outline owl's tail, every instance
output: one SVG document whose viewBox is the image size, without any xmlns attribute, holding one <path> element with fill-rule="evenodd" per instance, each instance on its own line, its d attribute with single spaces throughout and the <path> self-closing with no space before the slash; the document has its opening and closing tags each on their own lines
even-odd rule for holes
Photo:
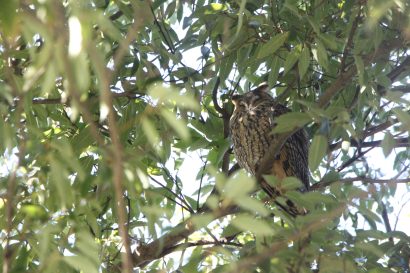
<svg viewBox="0 0 410 273">
<path fill-rule="evenodd" d="M 278 207 L 293 217 L 295 217 L 299 215 L 305 215 L 309 212 L 304 208 L 301 208 L 295 205 L 291 200 L 287 199 L 286 200 L 286 204 L 284 204 L 280 202 L 275 200 L 278 196 L 281 196 L 280 192 L 270 185 L 263 179 L 261 183 L 261 187 L 265 192 L 271 198 Z"/>
</svg>

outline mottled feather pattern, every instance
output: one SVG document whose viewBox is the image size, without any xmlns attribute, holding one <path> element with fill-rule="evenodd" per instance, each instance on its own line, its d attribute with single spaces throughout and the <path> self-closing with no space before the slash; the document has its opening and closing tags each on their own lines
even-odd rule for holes
<svg viewBox="0 0 410 273">
<path fill-rule="evenodd" d="M 266 84 L 242 95 L 237 95 L 232 98 L 235 108 L 230 121 L 230 131 L 234 149 L 234 153 L 239 165 L 255 176 L 259 165 L 275 136 L 272 131 L 276 124 L 275 118 L 285 113 L 290 112 L 288 108 L 275 102 L 272 96 L 267 93 L 268 90 Z M 287 139 L 279 154 L 272 163 L 271 174 L 275 175 L 280 179 L 289 176 L 294 176 L 300 179 L 305 187 L 300 190 L 304 191 L 309 188 L 308 151 L 308 147 L 309 143 L 306 131 L 302 128 Z M 276 195 L 276 190 L 267 185 L 262 185 L 270 196 Z"/>
</svg>

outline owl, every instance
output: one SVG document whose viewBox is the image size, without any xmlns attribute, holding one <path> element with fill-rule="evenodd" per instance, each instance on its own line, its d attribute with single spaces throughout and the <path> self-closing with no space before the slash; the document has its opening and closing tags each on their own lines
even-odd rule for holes
<svg viewBox="0 0 410 273">
<path fill-rule="evenodd" d="M 269 89 L 267 85 L 261 85 L 255 89 L 242 95 L 236 95 L 232 97 L 232 101 L 235 107 L 230 120 L 230 133 L 233 144 L 233 150 L 237 161 L 240 166 L 248 171 L 250 174 L 255 175 L 262 159 L 269 148 L 275 137 L 272 131 L 276 124 L 275 119 L 279 116 L 290 111 L 288 108 L 275 102 L 272 96 L 268 93 Z M 309 145 L 309 141 L 305 130 L 301 129 L 289 137 L 283 146 L 280 152 L 272 163 L 272 167 L 269 174 L 275 175 L 279 180 L 289 176 L 297 177 L 304 184 L 300 191 L 305 191 L 309 189 L 308 151 Z M 277 196 L 278 193 L 270 186 L 265 182 L 261 184 L 264 190 L 272 197 Z"/>
</svg>

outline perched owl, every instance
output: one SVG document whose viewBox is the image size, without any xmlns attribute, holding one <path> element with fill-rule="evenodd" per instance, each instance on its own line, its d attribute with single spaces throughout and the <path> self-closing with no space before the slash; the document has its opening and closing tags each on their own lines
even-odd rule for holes
<svg viewBox="0 0 410 273">
<path fill-rule="evenodd" d="M 282 105 L 275 102 L 272 96 L 268 94 L 269 89 L 267 85 L 263 85 L 243 95 L 236 95 L 231 98 L 235 108 L 230 121 L 230 132 L 233 143 L 234 151 L 235 156 L 240 166 L 252 174 L 255 175 L 262 159 L 275 137 L 272 131 L 276 124 L 275 118 L 291 110 Z M 281 150 L 280 153 L 272 163 L 271 173 L 280 179 L 290 176 L 294 176 L 300 179 L 304 186 L 301 190 L 306 191 L 309 187 L 308 150 L 309 143 L 306 131 L 301 129 L 288 138 Z M 263 189 L 272 197 L 278 193 L 265 182 L 262 185 Z"/>
</svg>

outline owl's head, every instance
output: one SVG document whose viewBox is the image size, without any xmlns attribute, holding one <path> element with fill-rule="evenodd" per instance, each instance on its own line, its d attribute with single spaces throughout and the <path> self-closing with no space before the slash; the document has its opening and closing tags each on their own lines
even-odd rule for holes
<svg viewBox="0 0 410 273">
<path fill-rule="evenodd" d="M 240 95 L 236 95 L 232 96 L 232 103 L 233 103 L 235 107 L 235 111 L 254 109 L 260 106 L 266 105 L 267 104 L 272 105 L 272 104 L 274 100 L 272 96 L 267 92 L 269 92 L 269 88 L 267 84 L 263 84 L 252 90 L 244 94 Z"/>
</svg>

